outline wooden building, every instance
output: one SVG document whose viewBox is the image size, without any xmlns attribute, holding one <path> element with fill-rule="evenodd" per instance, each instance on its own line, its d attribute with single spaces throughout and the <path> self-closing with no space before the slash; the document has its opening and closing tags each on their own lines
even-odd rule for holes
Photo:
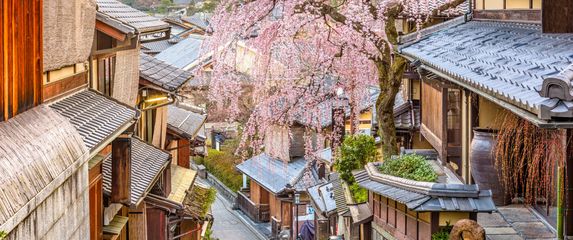
<svg viewBox="0 0 573 240">
<path fill-rule="evenodd" d="M 3 43 L 2 59 L 10 59 L 2 65 L 2 86 L 10 86 L 10 90 L 0 92 L 10 94 L 1 96 L 11 99 L 2 102 L 2 120 L 8 120 L 0 123 L 4 138 L 0 142 L 0 161 L 20 164 L 1 164 L 12 168 L 1 170 L 8 175 L 3 186 L 13 190 L 3 190 L 7 193 L 17 191 L 23 194 L 7 194 L 2 196 L 4 203 L 11 203 L 2 207 L 1 230 L 8 232 L 8 239 L 34 239 L 39 238 L 64 239 L 77 239 L 96 238 L 102 235 L 92 231 L 89 226 L 101 226 L 96 215 L 91 215 L 92 211 L 102 210 L 100 194 L 101 178 L 89 171 L 92 161 L 118 136 L 134 124 L 139 114 L 136 109 L 87 88 L 89 71 L 88 63 L 95 27 L 96 5 L 91 1 L 75 1 L 71 3 L 52 0 L 40 1 L 4 1 L 2 9 L 6 28 L 1 28 Z M 20 31 L 14 31 L 16 22 Z"/>
<path fill-rule="evenodd" d="M 271 230 L 274 237 L 285 231 L 289 233 L 292 240 L 296 236 L 305 220 L 311 219 L 315 216 L 307 211 L 310 201 L 306 189 L 319 184 L 319 177 L 312 163 L 304 159 L 304 142 L 302 138 L 302 130 L 293 129 L 293 138 L 290 138 L 286 128 L 277 126 L 272 129 L 265 140 L 265 152 L 245 161 L 237 166 L 238 171 L 244 174 L 243 188 L 238 192 L 237 201 L 237 206 L 255 222 L 271 222 Z"/>
<path fill-rule="evenodd" d="M 557 129 L 564 139 L 570 139 L 573 115 L 569 107 L 570 97 L 571 48 L 573 33 L 571 21 L 565 20 L 564 16 L 571 16 L 573 7 L 571 1 L 487 0 L 472 1 L 474 8 L 473 14 L 448 21 L 413 34 L 402 36 L 399 53 L 409 59 L 421 77 L 421 133 L 438 153 L 442 163 L 451 169 L 465 183 L 476 181 L 486 183 L 485 188 L 492 188 L 495 198 L 505 198 L 501 185 L 484 182 L 483 176 L 490 175 L 496 178 L 493 168 L 478 162 L 477 152 L 471 146 L 482 138 L 481 129 L 486 128 L 493 132 L 500 129 L 503 115 L 511 114 L 534 125 L 539 129 Z M 563 229 L 564 236 L 571 236 L 573 231 L 572 211 L 566 211 L 562 225 L 557 225 L 556 202 L 547 202 L 543 196 L 537 196 L 532 208 L 556 229 Z M 573 206 L 573 191 L 568 190 L 573 183 L 567 180 L 566 186 L 561 185 L 566 200 L 562 208 Z M 561 151 L 565 153 L 566 171 L 562 177 L 573 175 L 570 171 L 572 162 L 566 143 Z M 492 169 L 488 174 L 478 169 Z M 495 133 L 489 138 L 495 142 Z"/>
<path fill-rule="evenodd" d="M 466 185 L 459 181 L 446 167 L 440 171 L 441 179 L 438 183 L 420 182 L 382 174 L 378 170 L 378 163 L 368 163 L 364 170 L 354 173 L 355 178 L 359 186 L 369 190 L 368 203 L 373 214 L 373 220 L 371 226 L 373 239 L 431 239 L 432 235 L 449 223 L 453 224 L 460 219 L 470 219 L 477 220 L 477 212 L 491 212 L 496 210 L 489 190 L 480 190 L 477 185 Z M 428 160 L 435 166 L 440 165 L 436 160 Z"/>
</svg>

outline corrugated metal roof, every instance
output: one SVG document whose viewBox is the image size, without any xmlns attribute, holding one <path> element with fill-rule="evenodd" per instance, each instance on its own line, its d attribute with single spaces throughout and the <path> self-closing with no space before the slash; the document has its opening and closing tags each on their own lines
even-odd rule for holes
<svg viewBox="0 0 573 240">
<path fill-rule="evenodd" d="M 131 193 L 130 204 L 132 207 L 140 203 L 140 202 L 147 194 L 155 183 L 158 177 L 168 165 L 171 157 L 170 153 L 164 151 L 144 142 L 136 137 L 131 137 Z M 103 185 L 104 193 L 111 194 L 111 177 L 112 157 L 111 154 L 103 161 Z"/>
<path fill-rule="evenodd" d="M 136 29 L 142 33 L 158 31 L 165 31 L 169 29 L 169 24 L 166 23 L 157 18 L 151 16 L 145 13 L 131 7 L 118 1 L 114 0 L 96 0 L 98 8 L 98 12 L 102 13 L 108 16 Z"/>
<path fill-rule="evenodd" d="M 191 35 L 189 37 L 170 47 L 155 56 L 156 58 L 166 62 L 172 65 L 183 69 L 188 70 L 190 66 L 198 61 L 200 57 L 202 44 L 203 44 L 204 38 L 203 36 Z"/>
<path fill-rule="evenodd" d="M 573 117 L 573 101 L 561 101 L 540 96 L 539 92 L 545 78 L 556 75 L 573 63 L 573 34 L 543 34 L 540 24 L 487 21 L 472 21 L 465 23 L 456 20 L 451 24 L 436 28 L 436 32 L 427 32 L 422 39 L 412 44 L 408 43 L 400 48 L 401 53 L 411 58 L 418 59 L 426 66 L 437 71 L 462 84 L 466 84 L 496 98 L 538 115 L 542 119 L 550 119 L 554 117 Z"/>
<path fill-rule="evenodd" d="M 203 131 L 205 121 L 207 117 L 207 115 L 194 112 L 194 111 L 186 109 L 185 107 L 178 105 L 179 106 L 169 105 L 168 108 L 168 120 L 167 118 L 168 128 L 169 128 L 190 139 L 193 138 L 199 134 L 205 134 L 204 129 Z M 206 137 L 205 135 L 201 137 Z"/>
<path fill-rule="evenodd" d="M 49 104 L 50 107 L 63 116 L 67 118 L 78 131 L 87 147 L 92 150 L 98 146 L 109 137 L 128 124 L 132 124 L 137 114 L 136 110 L 113 99 L 91 90 L 86 89 Z"/>
<path fill-rule="evenodd" d="M 287 183 L 294 187 L 297 181 L 301 178 L 307 162 L 304 158 L 299 158 L 286 163 L 281 160 L 270 157 L 267 153 L 262 153 L 236 166 L 239 171 L 245 174 L 258 183 L 266 189 L 274 194 L 280 193 L 281 191 L 285 190 Z"/>
<path fill-rule="evenodd" d="M 178 90 L 181 86 L 191 79 L 193 76 L 190 72 L 186 71 L 153 57 L 143 53 L 141 53 L 140 56 L 139 71 L 140 69 L 140 77 L 168 91 L 174 91 Z"/>
</svg>

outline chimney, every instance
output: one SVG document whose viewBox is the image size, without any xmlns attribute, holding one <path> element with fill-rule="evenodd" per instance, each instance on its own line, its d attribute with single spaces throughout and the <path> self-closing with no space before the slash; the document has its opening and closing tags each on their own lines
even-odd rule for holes
<svg viewBox="0 0 573 240">
<path fill-rule="evenodd" d="M 542 28 L 544 33 L 573 33 L 573 0 L 543 0 L 542 3 Z"/>
<path fill-rule="evenodd" d="M 131 146 L 132 142 L 131 140 L 131 136 L 125 134 L 116 138 L 112 143 L 112 162 L 111 203 L 118 203 L 129 204 L 131 196 Z"/>
</svg>

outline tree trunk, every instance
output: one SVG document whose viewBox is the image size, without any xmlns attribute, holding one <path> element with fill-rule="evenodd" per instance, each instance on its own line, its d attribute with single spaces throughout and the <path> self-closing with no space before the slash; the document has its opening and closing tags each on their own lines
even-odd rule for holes
<svg viewBox="0 0 573 240">
<path fill-rule="evenodd" d="M 393 62 L 389 68 L 379 68 L 379 80 L 380 94 L 377 100 L 376 105 L 379 129 L 378 133 L 382 141 L 382 152 L 383 158 L 387 158 L 399 153 L 394 118 L 394 107 L 396 95 L 400 90 L 403 74 L 406 68 L 407 60 L 400 56 L 394 56 Z M 378 66 L 385 64 L 381 63 Z"/>
</svg>

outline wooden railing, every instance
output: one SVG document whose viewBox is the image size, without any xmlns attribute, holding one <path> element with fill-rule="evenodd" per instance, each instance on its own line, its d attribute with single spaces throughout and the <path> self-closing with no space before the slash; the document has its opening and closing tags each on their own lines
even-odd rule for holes
<svg viewBox="0 0 573 240">
<path fill-rule="evenodd" d="M 259 223 L 262 222 L 268 222 L 270 219 L 270 206 L 267 204 L 256 204 L 250 200 L 246 193 L 239 191 L 237 195 L 237 204 L 240 210 L 246 214 L 254 221 Z"/>
</svg>

